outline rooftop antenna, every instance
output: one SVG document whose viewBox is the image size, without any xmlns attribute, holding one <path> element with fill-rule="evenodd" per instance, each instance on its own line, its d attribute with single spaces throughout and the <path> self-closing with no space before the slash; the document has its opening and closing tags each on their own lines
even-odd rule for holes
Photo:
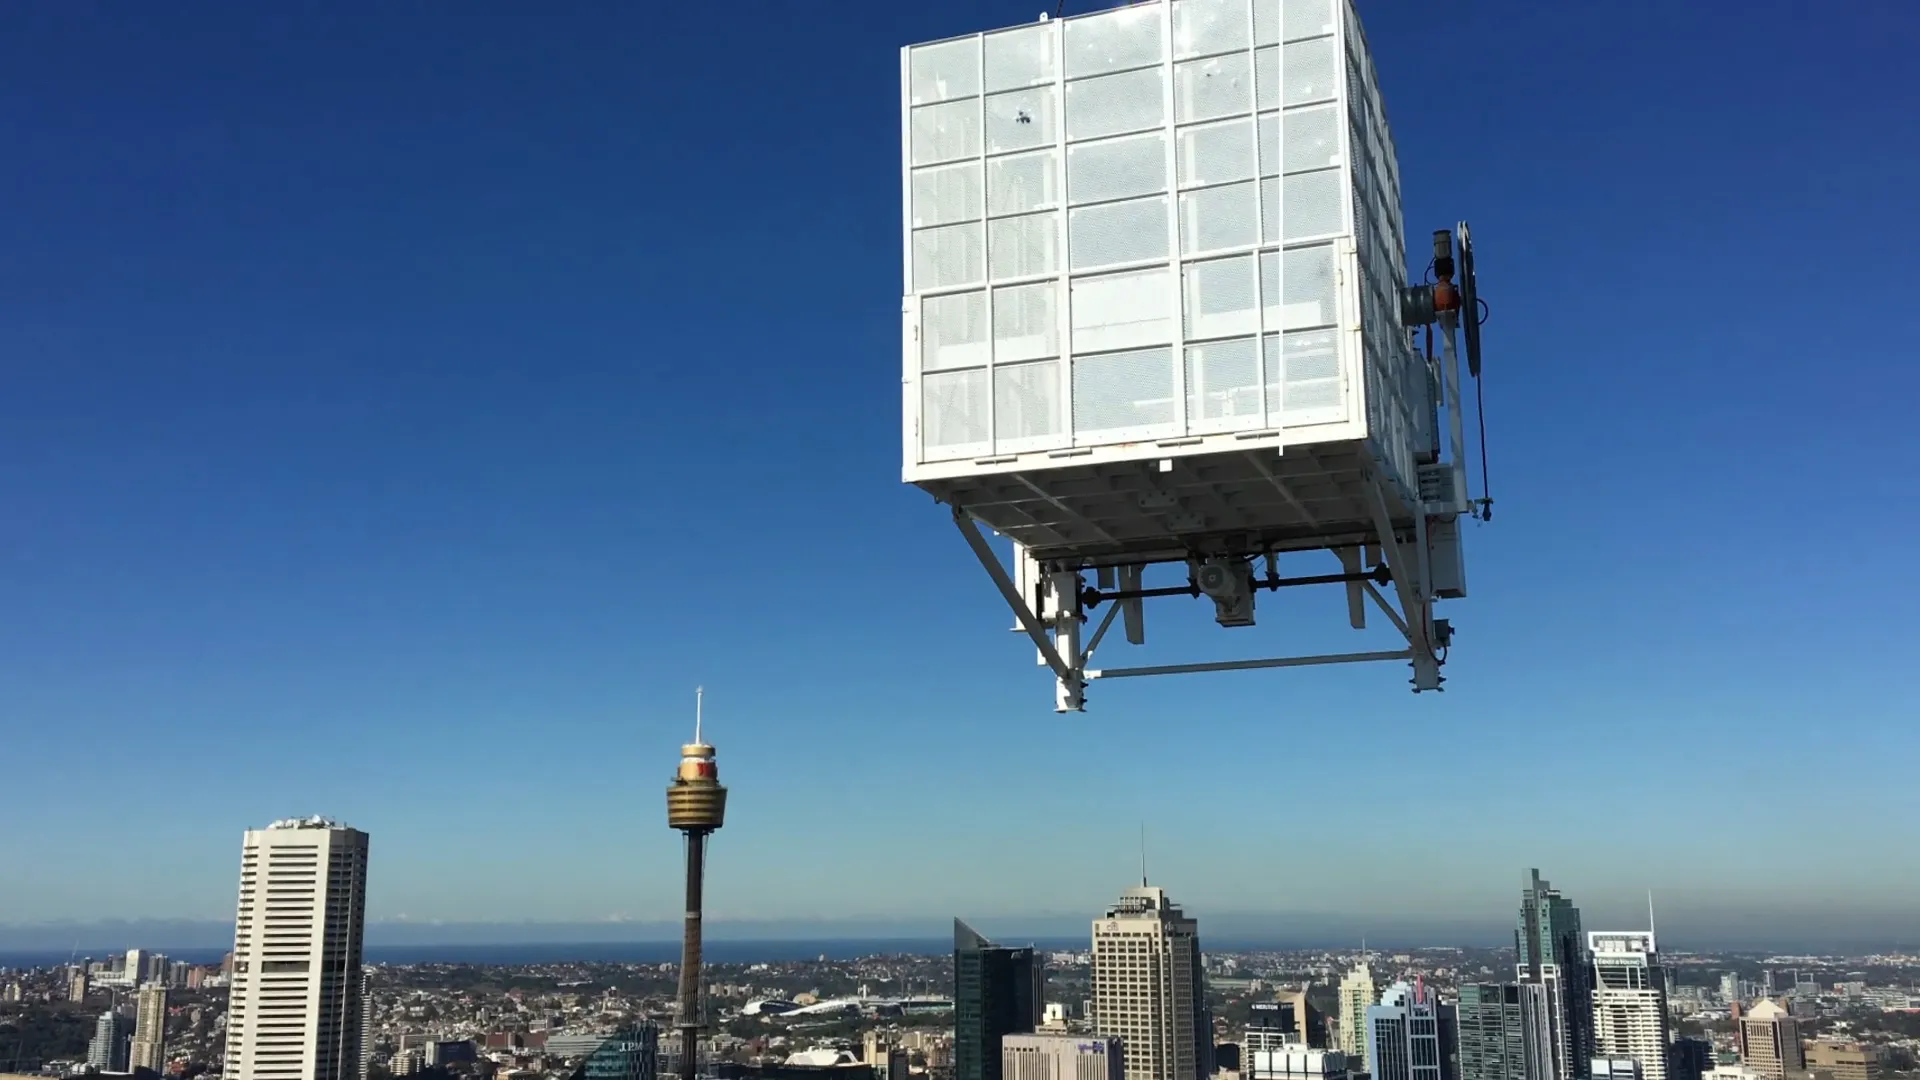
<svg viewBox="0 0 1920 1080">
<path fill-rule="evenodd" d="M 1655 926 L 1653 896 L 1652 892 L 1649 888 L 1647 896 L 1648 896 L 1649 919 L 1649 933 L 1650 937 L 1654 936 Z"/>
<path fill-rule="evenodd" d="M 1146 839 L 1144 820 L 1140 825 L 1140 840 L 1141 874 L 1142 888 L 1148 887 Z"/>
<path fill-rule="evenodd" d="M 703 687 L 696 686 L 696 727 L 694 745 L 702 744 L 702 729 L 703 697 L 704 691 Z"/>
</svg>

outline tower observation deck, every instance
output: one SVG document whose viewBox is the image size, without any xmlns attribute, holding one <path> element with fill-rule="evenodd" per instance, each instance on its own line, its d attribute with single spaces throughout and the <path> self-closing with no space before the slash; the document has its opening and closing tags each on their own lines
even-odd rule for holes
<svg viewBox="0 0 1920 1080">
<path fill-rule="evenodd" d="M 681 1035 L 680 1080 L 694 1080 L 698 1075 L 698 1043 L 704 1020 L 702 988 L 703 888 L 705 853 L 709 836 L 724 825 L 727 789 L 719 784 L 715 748 L 703 740 L 702 733 L 703 690 L 696 690 L 696 738 L 682 747 L 681 761 L 667 791 L 668 824 L 685 837 L 685 905 L 682 959 L 679 974 L 677 1027 Z"/>
<path fill-rule="evenodd" d="M 1467 595 L 1460 518 L 1490 515 L 1490 498 L 1469 499 L 1460 360 L 1478 378 L 1481 313 L 1468 226 L 1435 231 L 1425 281 L 1409 286 L 1397 158 L 1370 52 L 1351 0 L 1156 0 L 907 47 L 901 53 L 903 173 L 903 478 L 942 502 L 1056 680 L 1056 709 L 1083 709 L 1088 683 L 1099 678 L 1385 660 L 1408 662 L 1414 691 L 1439 689 L 1453 630 L 1434 605 Z M 1208 599 L 1221 627 L 1253 627 L 1259 594 L 1314 585 L 1342 587 L 1347 625 L 1364 631 L 1370 613 L 1394 628 L 1390 648 L 1098 669 L 1089 663 L 1116 620 L 1128 644 L 1145 645 L 1145 600 Z M 1012 540 L 1005 560 L 982 528 Z"/>
</svg>

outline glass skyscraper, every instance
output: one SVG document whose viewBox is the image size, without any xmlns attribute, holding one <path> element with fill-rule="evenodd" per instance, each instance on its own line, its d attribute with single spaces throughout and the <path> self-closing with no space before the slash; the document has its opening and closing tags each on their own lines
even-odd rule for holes
<svg viewBox="0 0 1920 1080">
<path fill-rule="evenodd" d="M 1002 1080 L 1001 1036 L 1034 1032 L 1044 1005 L 1044 970 L 1032 947 L 1010 948 L 994 944 L 956 918 L 954 954 L 955 986 L 953 995 L 955 1024 L 954 1080 Z"/>
<path fill-rule="evenodd" d="M 659 1056 L 659 1027 L 649 1020 L 620 1031 L 606 1039 L 588 1057 L 574 1075 L 574 1080 L 657 1080 Z"/>
<path fill-rule="evenodd" d="M 1527 1080 L 1521 988 L 1515 983 L 1475 984 L 1460 985 L 1457 1008 L 1459 1032 L 1459 1080 Z"/>
<path fill-rule="evenodd" d="M 1518 982 L 1541 990 L 1522 993 L 1523 1022 L 1549 1050 L 1551 1060 L 1528 1061 L 1528 1075 L 1531 1080 L 1586 1080 L 1594 1048 L 1592 994 L 1579 910 L 1533 868 L 1526 879 L 1516 933 Z"/>
</svg>

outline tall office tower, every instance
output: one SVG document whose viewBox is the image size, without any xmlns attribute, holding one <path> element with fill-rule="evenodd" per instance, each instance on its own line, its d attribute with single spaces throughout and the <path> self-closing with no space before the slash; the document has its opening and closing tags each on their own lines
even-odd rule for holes
<svg viewBox="0 0 1920 1080">
<path fill-rule="evenodd" d="M 1781 1080 L 1787 1072 L 1803 1071 L 1806 1066 L 1798 1022 L 1786 1010 L 1771 1000 L 1762 1000 L 1749 1012 L 1739 1017 L 1736 1032 L 1736 1039 L 1742 1062 L 1750 1068 L 1771 1080 Z"/>
<path fill-rule="evenodd" d="M 359 1080 L 363 1047 L 362 954 L 369 838 L 366 833 L 318 817 L 284 820 L 245 833 L 226 1035 L 225 1075 L 240 1080 Z"/>
<path fill-rule="evenodd" d="M 1398 982 L 1384 992 L 1379 1003 L 1367 1009 L 1365 1024 L 1373 1080 L 1458 1080 L 1453 1065 L 1454 1049 L 1457 1044 L 1457 1014 L 1452 1006 L 1441 1004 L 1425 986 Z"/>
<path fill-rule="evenodd" d="M 1010 1034 L 1003 1037 L 998 1072 L 1006 1080 L 1124 1080 L 1124 1052 L 1120 1039 L 1057 1033 L 1039 1034 Z"/>
<path fill-rule="evenodd" d="M 1587 935 L 1594 979 L 1594 1059 L 1630 1058 L 1639 1063 L 1641 1080 L 1668 1080 L 1669 1030 L 1665 973 L 1658 962 L 1653 932 L 1592 932 Z"/>
<path fill-rule="evenodd" d="M 126 1072 L 128 1067 L 128 1044 L 131 1027 L 127 1017 L 115 1011 L 108 1011 L 97 1018 L 95 1034 L 89 1044 L 87 1059 L 87 1064 L 102 1072 Z"/>
<path fill-rule="evenodd" d="M 163 1071 L 166 1063 L 165 1052 L 166 1027 L 168 1003 L 168 989 L 163 983 L 149 982 L 138 991 L 135 1025 L 131 1050 L 130 1063 L 132 1067 Z"/>
<path fill-rule="evenodd" d="M 77 1002 L 86 999 L 90 989 L 88 972 L 82 967 L 76 967 L 69 970 L 67 982 L 67 997 L 69 1001 Z"/>
<path fill-rule="evenodd" d="M 146 965 L 146 953 L 140 949 L 130 949 L 122 956 L 117 977 L 120 982 L 129 986 L 139 986 L 144 980 L 144 969 Z"/>
<path fill-rule="evenodd" d="M 1579 911 L 1533 869 L 1525 884 L 1516 933 L 1518 982 L 1545 987 L 1544 995 L 1522 995 L 1523 1008 L 1545 1007 L 1545 1015 L 1530 1018 L 1529 1023 L 1543 1031 L 1552 1051 L 1552 1060 L 1530 1066 L 1530 1074 L 1538 1080 L 1586 1080 L 1592 1053 L 1592 1003 Z"/>
<path fill-rule="evenodd" d="M 1001 1080 L 1002 1040 L 1007 1035 L 1035 1032 L 1044 1006 L 1044 968 L 1034 949 L 994 945 L 958 918 L 954 922 L 954 997 L 955 1035 L 953 1047 L 955 1080 Z"/>
<path fill-rule="evenodd" d="M 1735 1005 L 1741 1001 L 1741 980 L 1736 972 L 1724 972 L 1720 978 L 1721 994 L 1724 1004 Z"/>
<path fill-rule="evenodd" d="M 1171 903 L 1163 889 L 1145 885 L 1125 890 L 1119 899 L 1092 927 L 1095 1024 L 1098 1034 L 1116 1037 L 1123 1042 L 1126 1080 L 1207 1080 L 1213 1072 L 1211 1015 L 1208 1005 L 1196 922 Z"/>
<path fill-rule="evenodd" d="M 1339 1048 L 1347 1054 L 1350 1062 L 1357 1064 L 1358 1071 L 1367 1071 L 1370 1067 L 1367 1051 L 1368 1036 L 1365 1012 L 1376 1003 L 1378 991 L 1369 965 L 1364 959 L 1341 980 L 1338 991 L 1339 1005 Z"/>
<path fill-rule="evenodd" d="M 1301 1043 L 1308 1048 L 1328 1049 L 1327 1016 L 1309 1002 L 1309 986 L 1300 989 L 1276 992 L 1275 999 L 1282 1013 L 1287 1016 Z"/>
<path fill-rule="evenodd" d="M 1457 1007 L 1459 1031 L 1459 1080 L 1528 1080 L 1526 1068 L 1526 1041 L 1521 1002 L 1521 987 L 1517 984 L 1468 984 L 1460 985 Z"/>
<path fill-rule="evenodd" d="M 667 791 L 669 825 L 683 834 L 685 854 L 685 900 L 682 956 L 678 989 L 679 1073 L 681 1080 L 695 1080 L 698 1075 L 699 1036 L 704 1024 L 704 1005 L 701 994 L 704 861 L 708 840 L 724 823 L 727 789 L 718 782 L 715 747 L 703 741 L 701 728 L 703 691 L 697 688 L 695 741 L 682 747 L 682 759 Z"/>
</svg>

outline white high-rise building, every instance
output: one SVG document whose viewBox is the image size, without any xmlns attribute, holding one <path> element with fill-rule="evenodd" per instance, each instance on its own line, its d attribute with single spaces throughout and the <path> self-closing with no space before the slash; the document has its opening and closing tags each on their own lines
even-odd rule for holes
<svg viewBox="0 0 1920 1080">
<path fill-rule="evenodd" d="M 168 1002 L 168 989 L 163 983 L 149 982 L 138 991 L 135 1025 L 129 1063 L 134 1068 L 146 1068 L 160 1073 L 166 1066 L 165 1045 Z"/>
<path fill-rule="evenodd" d="M 1094 1017 L 1097 1033 L 1122 1040 L 1125 1080 L 1207 1080 L 1212 1074 L 1212 1022 L 1207 1002 L 1196 922 L 1171 903 L 1163 889 L 1145 886 L 1125 890 L 1117 904 L 1092 924 Z"/>
<path fill-rule="evenodd" d="M 1592 932 L 1587 933 L 1588 947 L 1592 955 L 1593 975 L 1594 1060 L 1629 1058 L 1638 1063 L 1640 1080 L 1667 1080 L 1669 1033 L 1664 974 L 1658 964 L 1653 932 Z"/>
<path fill-rule="evenodd" d="M 231 983 L 224 1075 L 235 1080 L 360 1080 L 364 1016 L 362 959 L 368 834 L 321 818 L 283 820 L 245 833 Z"/>
<path fill-rule="evenodd" d="M 1370 1067 L 1367 1052 L 1369 1037 L 1365 1012 L 1376 1003 L 1378 993 L 1369 964 L 1364 959 L 1341 980 L 1338 991 L 1339 1005 L 1339 1047 L 1357 1071 L 1367 1071 Z"/>
<path fill-rule="evenodd" d="M 1368 1058 L 1374 1080 L 1455 1080 L 1453 1064 L 1442 1048 L 1457 1042 L 1457 1015 L 1453 1005 L 1443 1004 L 1422 984 L 1396 983 L 1383 993 L 1380 1002 L 1367 1009 Z"/>
</svg>

